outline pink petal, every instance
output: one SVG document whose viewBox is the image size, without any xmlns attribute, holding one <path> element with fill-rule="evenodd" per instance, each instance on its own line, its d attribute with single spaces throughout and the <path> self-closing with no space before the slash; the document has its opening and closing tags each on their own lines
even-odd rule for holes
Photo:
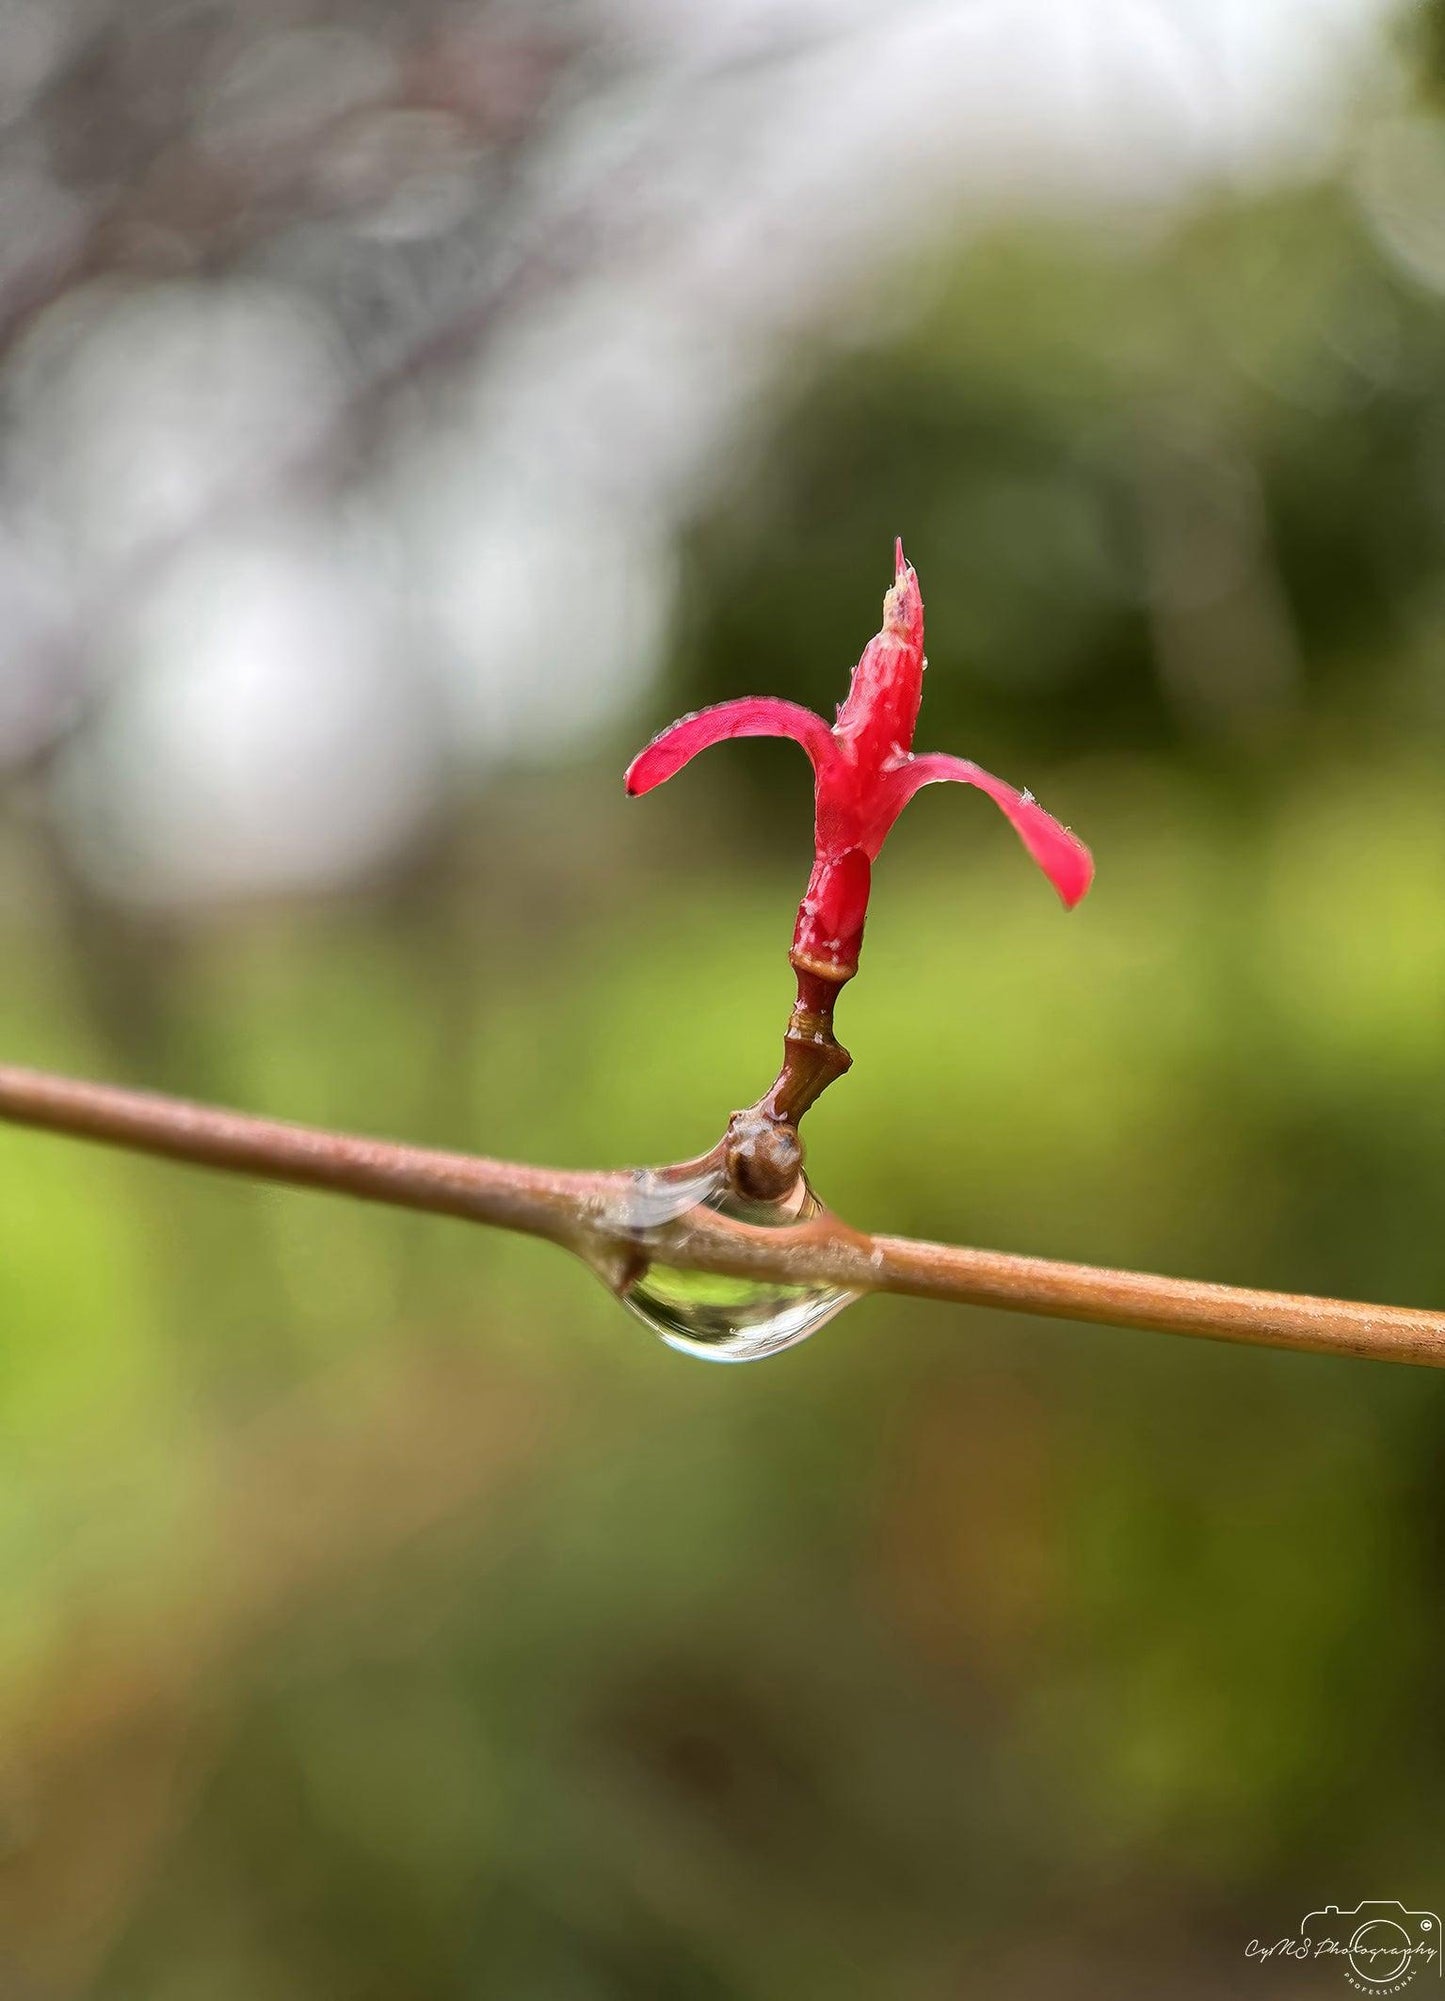
<svg viewBox="0 0 1445 2001">
<path fill-rule="evenodd" d="M 1052 883 L 1067 908 L 1073 908 L 1088 891 L 1095 871 L 1089 848 L 1034 801 L 970 761 L 946 754 L 934 753 L 913 757 L 892 774 L 894 816 L 920 788 L 932 783 L 953 781 L 970 784 L 988 794 L 1011 822 L 1033 859 Z"/>
<path fill-rule="evenodd" d="M 835 982 L 845 981 L 856 974 L 870 892 L 871 868 L 867 854 L 855 848 L 836 856 L 818 857 L 799 910 L 790 959 L 795 968 Z"/>
<path fill-rule="evenodd" d="M 860 765 L 876 767 L 912 745 L 921 700 L 924 666 L 924 609 L 916 573 L 906 560 L 900 538 L 895 541 L 895 583 L 884 596 L 883 627 L 870 641 L 853 672 L 848 694 L 838 714 L 837 735 L 851 747 Z"/>
<path fill-rule="evenodd" d="M 672 777 L 699 752 L 719 742 L 735 738 L 768 736 L 794 739 L 805 749 L 817 771 L 823 769 L 836 755 L 832 734 L 823 719 L 801 705 L 778 698 L 758 697 L 733 700 L 683 717 L 660 733 L 631 763 L 624 781 L 630 796 L 641 796 Z"/>
</svg>

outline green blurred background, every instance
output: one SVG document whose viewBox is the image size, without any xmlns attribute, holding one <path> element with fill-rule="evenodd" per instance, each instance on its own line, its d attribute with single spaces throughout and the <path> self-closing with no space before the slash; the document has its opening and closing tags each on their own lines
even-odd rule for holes
<svg viewBox="0 0 1445 2001">
<path fill-rule="evenodd" d="M 1036 10 L 810 7 L 160 6 L 11 10 L 0 20 L 0 197 L 17 220 L 1 278 L 0 1045 L 4 1057 L 370 1132 L 568 1166 L 673 1160 L 699 1151 L 771 1078 L 791 990 L 784 949 L 807 862 L 809 786 L 791 746 L 728 747 L 635 806 L 618 783 L 632 749 L 679 710 L 747 691 L 837 701 L 905 537 L 928 603 L 930 668 L 920 738 L 1028 784 L 1096 850 L 1095 893 L 1066 919 L 983 799 L 939 789 L 909 811 L 878 870 L 863 972 L 839 1017 L 857 1067 L 810 1119 L 813 1177 L 839 1213 L 868 1227 L 1267 1286 L 1430 1304 L 1445 1293 L 1445 123 L 1445 39 L 1432 12 L 1313 6 Z M 311 2001 L 1326 1994 L 1340 1972 L 1245 1961 L 1325 1902 L 1444 1903 L 1445 1393 L 1434 1375 L 873 1299 L 776 1361 L 717 1369 L 669 1353 L 563 1256 L 528 1242 L 0 1132 L 0 1992 L 19 2001 Z"/>
</svg>

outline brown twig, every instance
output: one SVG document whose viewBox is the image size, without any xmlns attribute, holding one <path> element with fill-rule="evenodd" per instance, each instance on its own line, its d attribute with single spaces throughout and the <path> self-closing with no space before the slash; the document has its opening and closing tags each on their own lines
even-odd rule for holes
<svg viewBox="0 0 1445 2001">
<path fill-rule="evenodd" d="M 184 1101 L 0 1065 L 0 1119 L 187 1162 L 522 1231 L 573 1250 L 606 1276 L 635 1269 L 639 1256 L 712 1273 L 907 1295 L 1099 1323 L 1428 1366 L 1445 1366 L 1445 1312 L 1280 1294 L 855 1232 L 831 1217 L 784 1231 L 759 1229 L 704 1210 L 647 1228 L 638 1225 L 634 1176 L 619 1172 L 559 1172 L 467 1155 L 427 1150 L 262 1119 Z"/>
</svg>

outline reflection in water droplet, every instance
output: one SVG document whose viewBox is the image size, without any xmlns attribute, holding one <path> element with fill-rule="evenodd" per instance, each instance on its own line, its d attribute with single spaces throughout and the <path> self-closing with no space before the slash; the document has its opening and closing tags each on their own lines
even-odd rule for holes
<svg viewBox="0 0 1445 2001">
<path fill-rule="evenodd" d="M 800 1342 L 849 1304 L 856 1294 L 835 1287 L 716 1275 L 654 1263 L 644 1266 L 619 1290 L 622 1301 L 674 1349 L 709 1360 L 735 1362 L 764 1358 Z M 685 1217 L 689 1211 L 701 1207 L 757 1226 L 787 1229 L 826 1212 L 803 1175 L 786 1198 L 776 1202 L 749 1201 L 736 1194 L 721 1163 L 720 1152 L 677 1168 L 639 1171 L 634 1178 L 628 1210 L 629 1227 L 641 1233 Z"/>
</svg>

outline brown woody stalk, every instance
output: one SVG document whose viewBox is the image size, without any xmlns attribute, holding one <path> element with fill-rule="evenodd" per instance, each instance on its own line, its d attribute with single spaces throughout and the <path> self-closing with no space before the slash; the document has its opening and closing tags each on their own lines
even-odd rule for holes
<svg viewBox="0 0 1445 2001">
<path fill-rule="evenodd" d="M 908 1295 L 1071 1319 L 1426 1366 L 1445 1366 L 1445 1312 L 1273 1293 L 855 1232 L 831 1218 L 783 1231 L 760 1229 L 705 1211 L 645 1231 L 635 1228 L 631 1174 L 560 1172 L 295 1126 L 156 1095 L 0 1065 L 0 1119 L 186 1162 L 526 1232 L 574 1251 L 606 1276 L 635 1268 L 639 1256 L 708 1272 Z"/>
</svg>

